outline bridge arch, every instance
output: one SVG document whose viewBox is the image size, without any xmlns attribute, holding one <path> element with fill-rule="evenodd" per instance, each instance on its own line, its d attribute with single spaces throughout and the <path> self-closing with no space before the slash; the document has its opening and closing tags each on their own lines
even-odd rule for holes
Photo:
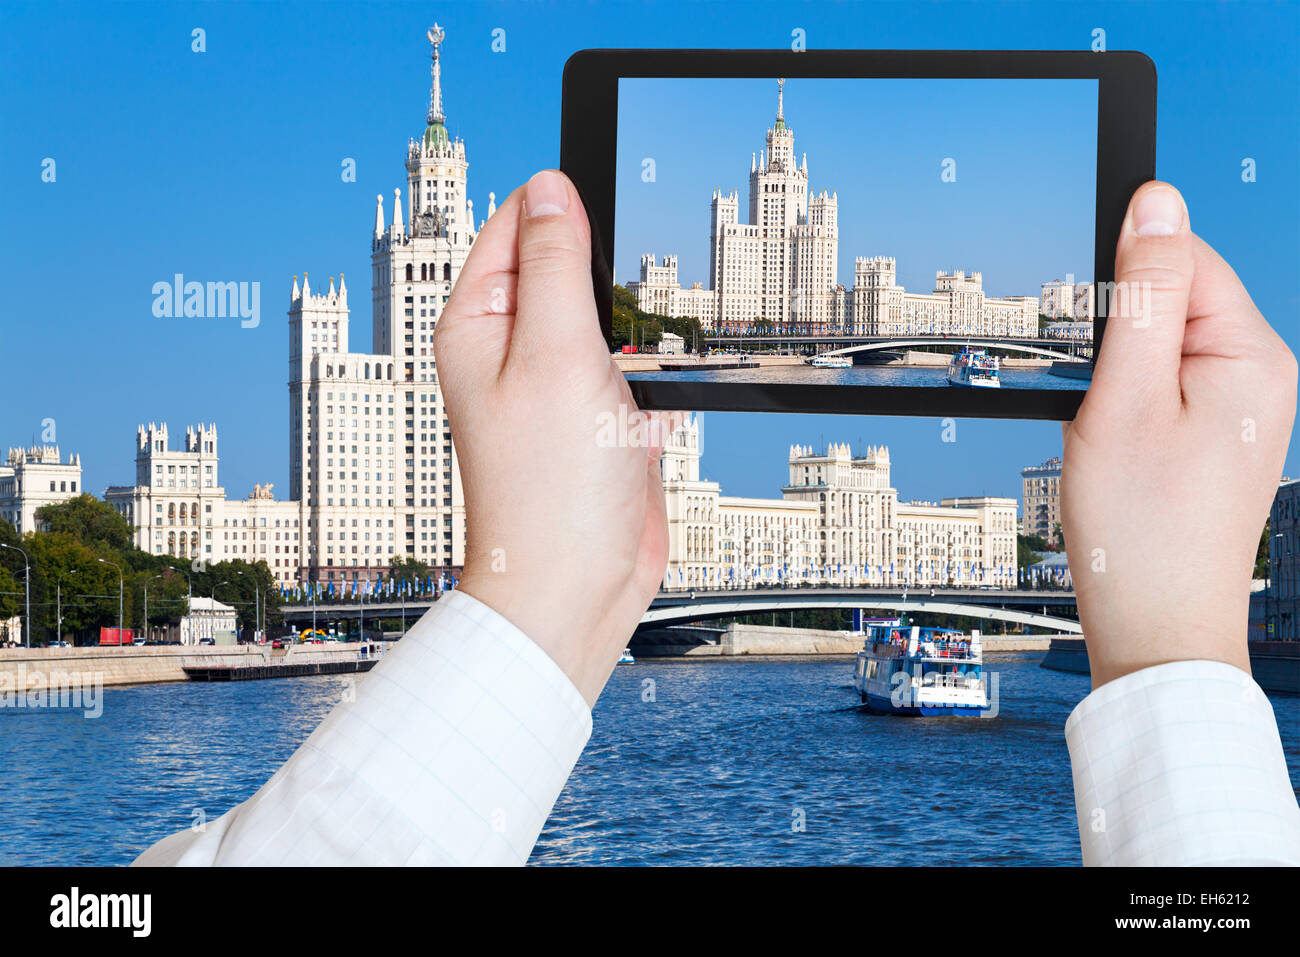
<svg viewBox="0 0 1300 957">
<path fill-rule="evenodd" d="M 863 598 L 840 598 L 828 596 L 789 596 L 758 596 L 711 599 L 685 604 L 662 605 L 650 608 L 641 619 L 640 627 L 660 627 L 710 619 L 782 611 L 792 611 L 816 608 L 852 609 L 857 608 L 902 611 L 920 611 L 1057 629 L 1064 633 L 1083 634 L 1079 622 L 1071 619 L 1016 609 L 983 606 L 939 599 Z"/>
<path fill-rule="evenodd" d="M 821 353 L 821 355 L 851 355 L 855 353 L 898 349 L 906 347 L 950 344 L 954 346 L 970 345 L 982 348 L 993 348 L 1019 352 L 1069 361 L 1077 358 L 1059 350 L 1015 342 L 993 339 L 960 337 L 948 339 L 941 342 L 934 339 L 894 339 L 847 346 Z"/>
</svg>

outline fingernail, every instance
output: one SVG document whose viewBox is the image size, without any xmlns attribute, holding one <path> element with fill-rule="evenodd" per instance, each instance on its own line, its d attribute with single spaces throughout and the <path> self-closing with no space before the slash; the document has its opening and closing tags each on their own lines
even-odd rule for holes
<svg viewBox="0 0 1300 957">
<path fill-rule="evenodd" d="M 1184 222 L 1184 206 L 1180 196 L 1175 190 L 1165 187 L 1157 187 L 1145 191 L 1134 206 L 1132 224 L 1134 233 L 1138 236 L 1145 237 L 1169 236 L 1178 232 Z"/>
<path fill-rule="evenodd" d="M 553 171 L 546 170 L 537 173 L 530 179 L 526 187 L 525 204 L 528 218 L 565 214 L 569 204 L 567 185 L 563 176 Z"/>
</svg>

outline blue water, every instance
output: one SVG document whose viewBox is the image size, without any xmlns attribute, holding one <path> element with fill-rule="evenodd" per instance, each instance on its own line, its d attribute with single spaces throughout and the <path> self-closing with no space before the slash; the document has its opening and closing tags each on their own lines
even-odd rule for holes
<svg viewBox="0 0 1300 957">
<path fill-rule="evenodd" d="M 642 663 L 618 668 L 595 709 L 593 737 L 557 804 L 531 861 L 538 864 L 1078 864 L 1079 858 L 1069 765 L 1061 729 L 1071 708 L 1089 690 L 1087 677 L 1041 670 L 1035 654 L 991 658 L 998 680 L 1000 715 L 996 720 L 873 716 L 858 708 L 848 661 Z M 211 820 L 251 794 L 286 759 L 345 692 L 346 676 L 225 684 L 169 684 L 105 690 L 102 717 L 88 721 L 80 713 L 0 709 L 0 864 L 124 865 L 149 844 L 192 823 L 196 807 Z M 1293 780 L 1300 780 L 1300 698 L 1273 697 Z"/>
<path fill-rule="evenodd" d="M 825 385 L 924 386 L 947 386 L 946 367 L 866 365 L 842 369 L 823 369 L 804 364 L 747 369 L 684 371 L 637 371 L 624 374 L 630 380 L 689 381 L 735 383 Z M 999 372 L 1003 388 L 1047 389 L 1084 391 L 1088 381 L 1053 375 L 1045 368 L 1004 369 Z"/>
</svg>

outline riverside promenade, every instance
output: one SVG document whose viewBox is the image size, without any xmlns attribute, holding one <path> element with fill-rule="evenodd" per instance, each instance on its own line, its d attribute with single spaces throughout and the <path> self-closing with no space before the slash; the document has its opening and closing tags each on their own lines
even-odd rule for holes
<svg viewBox="0 0 1300 957">
<path fill-rule="evenodd" d="M 297 659 L 319 660 L 323 656 L 355 657 L 358 645 L 354 643 L 298 644 L 281 650 L 264 645 L 194 646 L 187 645 L 57 647 L 0 649 L 0 690 L 11 692 L 48 687 L 63 677 L 83 684 L 91 682 L 104 687 L 183 681 L 188 680 L 184 667 L 188 665 L 246 668 L 259 668 L 281 663 L 292 664 Z"/>
</svg>

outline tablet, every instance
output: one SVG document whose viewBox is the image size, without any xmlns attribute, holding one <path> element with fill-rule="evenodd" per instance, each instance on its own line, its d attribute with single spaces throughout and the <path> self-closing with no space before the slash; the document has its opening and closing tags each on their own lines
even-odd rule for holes
<svg viewBox="0 0 1300 957">
<path fill-rule="evenodd" d="M 1139 185 L 1154 178 L 1156 75 L 1150 58 L 1136 52 L 584 50 L 570 57 L 564 70 L 561 167 L 582 195 L 592 223 L 594 287 L 603 331 L 642 408 L 1070 419 L 1083 399 L 1114 296 L 1113 255 L 1128 201 Z"/>
</svg>

